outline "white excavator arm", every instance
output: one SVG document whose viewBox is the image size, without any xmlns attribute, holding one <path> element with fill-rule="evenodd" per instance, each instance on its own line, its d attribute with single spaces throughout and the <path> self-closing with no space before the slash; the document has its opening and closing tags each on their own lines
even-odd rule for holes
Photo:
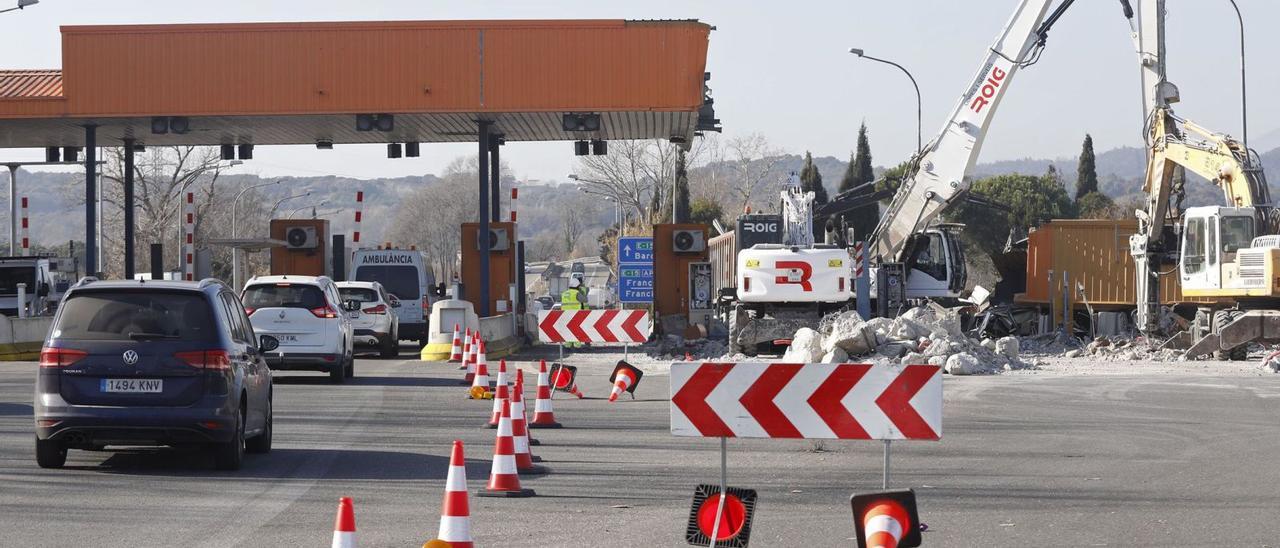
<svg viewBox="0 0 1280 548">
<path fill-rule="evenodd" d="M 988 51 L 973 80 L 963 94 L 939 134 L 918 153 L 913 163 L 913 171 L 904 179 L 870 239 L 871 256 L 882 262 L 899 262 L 905 259 L 907 243 L 913 235 L 928 227 L 948 207 L 960 200 L 969 187 L 966 176 L 976 161 L 993 116 L 1019 68 L 1036 62 L 1044 43 L 1048 28 L 1074 0 L 1064 0 L 1047 22 L 1045 16 L 1053 0 L 1020 0 L 1011 18 Z"/>
</svg>

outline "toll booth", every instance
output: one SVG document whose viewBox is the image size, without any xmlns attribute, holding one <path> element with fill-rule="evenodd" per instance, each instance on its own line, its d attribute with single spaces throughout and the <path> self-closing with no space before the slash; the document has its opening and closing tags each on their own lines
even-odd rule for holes
<svg viewBox="0 0 1280 548">
<path fill-rule="evenodd" d="M 270 239 L 286 242 L 284 247 L 271 247 L 271 274 L 276 275 L 289 274 L 315 276 L 332 276 L 332 250 L 330 244 L 330 225 L 327 219 L 271 219 L 270 224 Z"/>
<path fill-rule="evenodd" d="M 489 312 L 493 315 L 511 312 L 514 306 L 510 292 L 510 287 L 516 280 L 516 268 L 517 262 L 515 224 L 510 222 L 490 222 L 488 245 L 490 273 L 489 278 Z M 481 309 L 477 302 L 480 295 L 480 252 L 485 240 L 479 237 L 479 223 L 463 223 L 461 227 L 461 279 L 464 285 L 464 300 L 471 302 L 477 311 Z"/>
<path fill-rule="evenodd" d="M 692 291 L 691 282 L 704 274 L 709 275 L 709 265 L 703 266 L 709 259 L 708 244 L 708 226 L 699 224 L 686 223 L 682 224 L 657 224 L 653 226 L 654 269 L 654 299 L 655 315 L 664 332 L 681 334 L 689 338 L 697 338 L 698 334 L 687 330 L 691 324 L 689 320 Z M 695 277 L 690 274 L 696 271 Z"/>
</svg>

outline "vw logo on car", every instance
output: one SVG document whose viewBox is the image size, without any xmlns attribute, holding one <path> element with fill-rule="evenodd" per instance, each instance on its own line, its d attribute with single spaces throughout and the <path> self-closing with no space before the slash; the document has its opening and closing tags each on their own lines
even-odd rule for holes
<svg viewBox="0 0 1280 548">
<path fill-rule="evenodd" d="M 123 362 L 127 365 L 133 365 L 137 363 L 139 359 L 139 356 L 137 352 L 133 350 L 126 350 L 122 355 Z"/>
</svg>

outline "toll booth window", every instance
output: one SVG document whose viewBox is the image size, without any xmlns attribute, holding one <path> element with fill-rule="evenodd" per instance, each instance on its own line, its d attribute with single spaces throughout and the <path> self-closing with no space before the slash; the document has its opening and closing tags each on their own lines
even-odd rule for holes
<svg viewBox="0 0 1280 548">
<path fill-rule="evenodd" d="M 1184 237 L 1182 253 L 1183 270 L 1184 274 L 1193 274 L 1201 272 L 1204 268 L 1205 221 L 1202 217 L 1189 219 L 1184 230 Z"/>
<path fill-rule="evenodd" d="M 916 238 L 911 267 L 925 273 L 938 280 L 946 280 L 947 273 L 945 243 L 941 235 L 936 233 L 932 233 Z"/>
<path fill-rule="evenodd" d="M 22 283 L 27 284 L 26 291 L 29 296 L 34 294 L 36 290 L 35 285 L 35 267 L 17 267 L 15 268 L 0 268 L 0 295 L 7 295 L 12 296 L 17 294 L 17 284 Z"/>
<path fill-rule="evenodd" d="M 419 274 L 419 269 L 413 266 L 395 265 L 372 265 L 370 266 L 360 266 L 356 272 L 356 281 L 375 281 L 381 283 L 387 292 L 402 300 L 416 300 L 421 298 L 421 294 Z"/>
<path fill-rule="evenodd" d="M 1221 218 L 1221 236 L 1222 252 L 1227 253 L 1235 253 L 1238 249 L 1250 247 L 1254 234 L 1254 218 L 1245 216 L 1234 216 Z"/>
</svg>

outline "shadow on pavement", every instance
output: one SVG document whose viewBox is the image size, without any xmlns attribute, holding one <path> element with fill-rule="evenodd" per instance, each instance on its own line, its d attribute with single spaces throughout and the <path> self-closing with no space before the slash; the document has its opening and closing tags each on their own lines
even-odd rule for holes
<svg viewBox="0 0 1280 548">
<path fill-rule="evenodd" d="M 275 376 L 273 380 L 276 385 L 317 385 L 340 386 L 344 385 L 365 386 L 412 387 L 456 387 L 461 386 L 459 378 L 446 379 L 430 377 L 415 377 L 357 376 L 339 384 L 332 383 L 327 375 L 303 376 L 289 376 Z"/>
<path fill-rule="evenodd" d="M 319 479 L 342 480 L 444 480 L 447 474 L 448 456 L 386 451 L 371 451 L 340 449 L 311 449 L 289 448 L 274 449 L 265 455 L 246 455 L 242 468 L 237 471 L 220 471 L 215 469 L 211 453 L 194 449 L 156 448 L 128 448 L 113 452 L 109 450 L 101 452 L 108 457 L 97 465 L 65 466 L 70 469 L 104 473 L 144 476 L 174 476 L 204 478 L 259 478 L 277 480 L 300 480 Z M 486 480 L 489 470 L 487 462 L 468 462 L 468 479 Z"/>
</svg>

